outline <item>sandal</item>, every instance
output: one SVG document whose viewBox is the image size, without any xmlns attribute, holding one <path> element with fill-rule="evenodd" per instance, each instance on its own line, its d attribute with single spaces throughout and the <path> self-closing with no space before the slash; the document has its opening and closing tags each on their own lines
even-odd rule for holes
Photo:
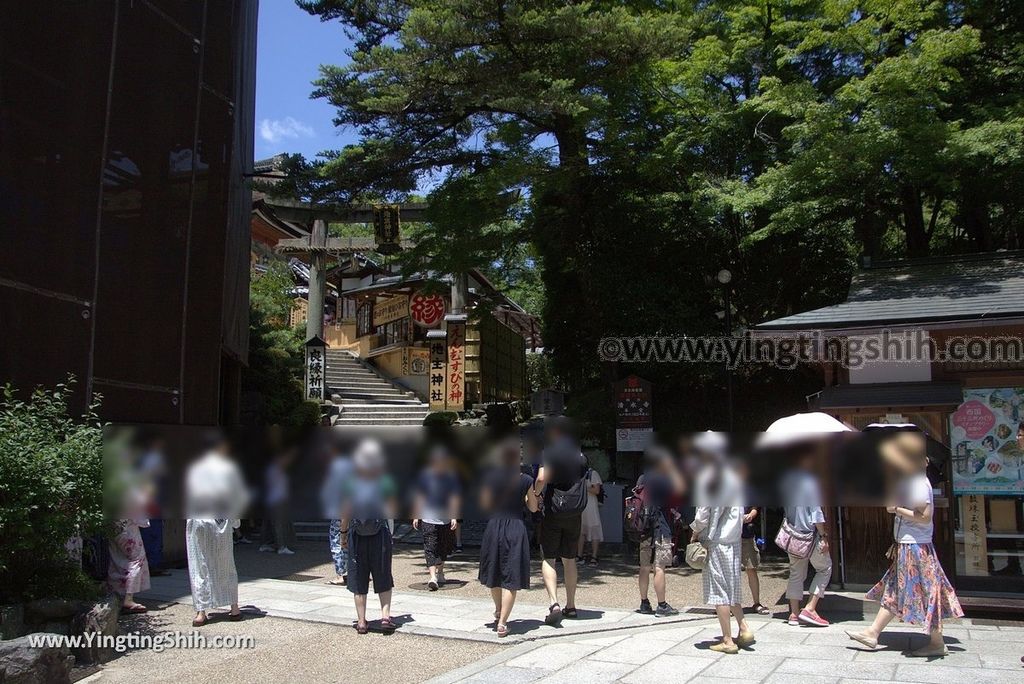
<svg viewBox="0 0 1024 684">
<path fill-rule="evenodd" d="M 209 622 L 209 617 L 205 617 L 201 619 L 197 618 L 192 620 L 192 627 L 201 627 L 205 625 Z"/>
<path fill-rule="evenodd" d="M 355 628 L 358 634 L 363 635 L 367 634 L 369 632 L 368 623 L 356 623 Z"/>
<path fill-rule="evenodd" d="M 758 614 L 763 615 L 771 615 L 771 610 L 762 604 L 756 603 L 752 606 L 752 610 Z"/>
<path fill-rule="evenodd" d="M 566 618 L 574 619 L 578 617 L 577 611 L 575 607 L 569 607 L 562 610 L 562 615 Z"/>
<path fill-rule="evenodd" d="M 509 629 L 507 624 L 499 624 L 496 628 L 497 637 L 502 638 L 509 636 Z"/>
<path fill-rule="evenodd" d="M 148 608 L 141 604 L 136 603 L 129 606 L 122 606 L 122 613 L 129 614 L 142 614 L 148 612 Z"/>
<path fill-rule="evenodd" d="M 237 613 L 229 613 L 227 618 L 229 621 L 236 622 L 243 620 L 243 615 L 241 611 Z"/>
<path fill-rule="evenodd" d="M 382 631 L 386 633 L 391 633 L 395 631 L 397 627 L 390 617 L 386 617 L 381 619 L 380 624 Z"/>
<path fill-rule="evenodd" d="M 554 603 L 549 608 L 549 613 L 545 618 L 545 623 L 552 626 L 558 625 L 562 621 L 563 615 L 563 611 L 558 603 Z"/>
<path fill-rule="evenodd" d="M 347 579 L 343 576 L 341 577 L 337 577 L 326 582 L 330 585 L 337 586 L 347 586 Z"/>
</svg>

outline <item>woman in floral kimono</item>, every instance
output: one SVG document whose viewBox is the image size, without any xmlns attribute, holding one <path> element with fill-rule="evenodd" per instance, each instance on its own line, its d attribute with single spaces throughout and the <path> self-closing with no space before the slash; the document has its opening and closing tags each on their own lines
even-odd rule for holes
<svg viewBox="0 0 1024 684">
<path fill-rule="evenodd" d="M 147 611 L 146 607 L 134 601 L 134 594 L 150 589 L 150 577 L 148 563 L 139 527 L 146 527 L 150 524 L 146 518 L 122 519 L 115 522 L 115 535 L 110 541 L 110 560 L 107 583 L 110 590 L 123 598 L 122 613 L 143 613 Z"/>
</svg>

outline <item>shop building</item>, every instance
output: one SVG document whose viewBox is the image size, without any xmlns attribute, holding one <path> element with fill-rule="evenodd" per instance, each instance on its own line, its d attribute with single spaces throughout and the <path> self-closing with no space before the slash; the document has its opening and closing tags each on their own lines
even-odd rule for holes
<svg viewBox="0 0 1024 684">
<path fill-rule="evenodd" d="M 966 256 L 863 263 L 853 278 L 847 298 L 842 303 L 762 323 L 752 328 L 755 338 L 795 338 L 800 333 L 814 345 L 824 381 L 824 389 L 808 398 L 808 409 L 826 412 L 859 429 L 873 423 L 913 423 L 950 450 L 933 481 L 936 502 L 935 543 L 948 574 L 967 603 L 1007 604 L 1001 597 L 1020 597 L 1024 592 L 1024 447 L 1018 435 L 1024 416 L 1024 252 L 1000 252 Z M 844 583 L 858 585 L 874 583 L 888 565 L 883 555 L 891 539 L 891 518 L 882 508 L 847 508 L 839 510 L 843 548 L 835 550 Z M 847 363 L 824 356 L 827 344 L 848 354 Z"/>
</svg>

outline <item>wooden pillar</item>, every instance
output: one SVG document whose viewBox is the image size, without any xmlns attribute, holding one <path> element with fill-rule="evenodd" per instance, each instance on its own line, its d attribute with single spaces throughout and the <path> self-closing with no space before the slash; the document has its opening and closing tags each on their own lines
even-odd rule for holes
<svg viewBox="0 0 1024 684">
<path fill-rule="evenodd" d="M 315 337 L 323 338 L 323 318 L 326 281 L 326 222 L 322 219 L 314 219 L 312 230 L 310 238 L 310 249 L 308 308 L 306 324 L 306 340 Z"/>
<path fill-rule="evenodd" d="M 468 297 L 468 277 L 465 273 L 454 275 L 452 280 L 451 295 L 451 314 L 458 315 L 462 315 L 466 313 Z"/>
</svg>

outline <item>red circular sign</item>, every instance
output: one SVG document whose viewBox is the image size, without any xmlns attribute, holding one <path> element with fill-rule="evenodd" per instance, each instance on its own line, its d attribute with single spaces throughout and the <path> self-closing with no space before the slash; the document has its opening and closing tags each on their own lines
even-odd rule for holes
<svg viewBox="0 0 1024 684">
<path fill-rule="evenodd" d="M 439 294 L 429 294 L 417 293 L 410 300 L 411 317 L 416 324 L 428 328 L 433 328 L 442 320 L 445 314 L 445 302 L 443 296 Z"/>
</svg>

